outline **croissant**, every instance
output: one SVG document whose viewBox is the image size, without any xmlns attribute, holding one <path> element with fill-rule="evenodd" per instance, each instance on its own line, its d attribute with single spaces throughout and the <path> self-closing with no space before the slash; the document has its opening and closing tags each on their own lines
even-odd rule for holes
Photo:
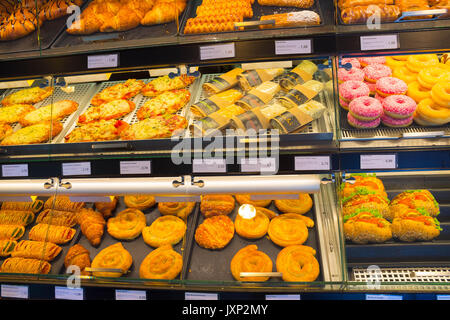
<svg viewBox="0 0 450 320">
<path fill-rule="evenodd" d="M 115 210 L 116 206 L 117 206 L 118 198 L 115 196 L 111 202 L 96 202 L 95 205 L 96 210 L 102 213 L 105 218 L 109 217 L 112 215 L 112 211 Z"/>
<path fill-rule="evenodd" d="M 124 31 L 132 29 L 138 26 L 146 13 L 152 8 L 154 4 L 154 0 L 143 0 L 139 1 L 129 1 L 122 5 L 120 9 L 117 14 L 110 19 L 106 20 L 104 24 L 100 27 L 100 31 L 103 32 Z"/>
<path fill-rule="evenodd" d="M 53 243 L 49 242 L 22 240 L 15 247 L 12 253 L 11 252 L 11 257 L 16 257 L 37 259 L 41 260 L 50 261 L 54 260 L 58 256 L 62 249 L 61 247 Z"/>
<path fill-rule="evenodd" d="M 42 19 L 50 20 L 54 20 L 64 16 L 67 15 L 67 9 L 71 6 L 81 6 L 83 2 L 83 0 L 50 0 L 43 6 L 40 15 Z"/>
<path fill-rule="evenodd" d="M 6 19 L 2 22 L 2 27 L 0 30 L 0 40 L 4 41 L 7 40 L 14 40 L 25 36 L 35 31 L 42 23 L 42 19 L 38 18 L 34 12 L 30 9 L 24 7 L 17 10 L 13 13 Z"/>
<path fill-rule="evenodd" d="M 106 222 L 101 212 L 99 212 L 92 209 L 82 209 L 78 216 L 78 222 L 80 225 L 82 232 L 93 246 L 98 246 L 100 243 L 103 235 Z"/>
<path fill-rule="evenodd" d="M 51 196 L 44 204 L 44 209 L 52 209 L 62 211 L 66 211 L 75 212 L 79 211 L 84 207 L 84 203 L 82 202 L 72 202 L 68 196 L 55 196 Z"/>
<path fill-rule="evenodd" d="M 15 258 L 9 258 L 4 261 L 0 268 L 0 272 L 5 273 L 13 273 L 34 274 L 48 274 L 51 269 L 51 264 L 46 261 L 36 259 L 22 258 L 17 257 Z"/>
<path fill-rule="evenodd" d="M 141 22 L 142 25 L 152 25 L 165 23 L 173 21 L 177 19 L 179 15 L 183 12 L 186 6 L 186 0 L 157 0 L 157 1 L 151 10 L 147 12 Z"/>
<path fill-rule="evenodd" d="M 2 203 L 1 208 L 1 210 L 12 210 L 29 211 L 33 211 L 31 212 L 35 213 L 39 212 L 42 208 L 44 204 L 42 200 L 36 200 L 32 202 L 6 202 Z"/>
<path fill-rule="evenodd" d="M 74 227 L 77 222 L 77 213 L 75 212 L 55 210 L 50 209 L 46 209 L 40 213 L 36 220 L 37 223 L 42 223 L 70 227 Z"/>
<path fill-rule="evenodd" d="M 64 244 L 72 240 L 76 232 L 75 229 L 63 226 L 51 225 L 42 223 L 38 223 L 32 228 L 29 233 L 29 239 L 37 241 L 46 241 L 51 242 L 57 244 Z"/>
<path fill-rule="evenodd" d="M 91 273 L 86 271 L 85 272 L 85 268 L 91 266 L 91 260 L 89 251 L 84 247 L 80 244 L 76 244 L 69 249 L 65 257 L 64 262 L 66 269 L 70 266 L 74 265 L 79 267 L 81 272 L 79 273 L 82 275 L 88 275 Z"/>
</svg>

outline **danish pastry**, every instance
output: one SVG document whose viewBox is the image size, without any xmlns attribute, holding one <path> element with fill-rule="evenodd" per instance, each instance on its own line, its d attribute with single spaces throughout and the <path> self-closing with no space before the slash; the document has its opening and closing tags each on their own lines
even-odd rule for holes
<svg viewBox="0 0 450 320">
<path fill-rule="evenodd" d="M 272 200 L 251 200 L 251 195 L 235 195 L 236 200 L 240 205 L 245 204 L 250 204 L 256 207 L 268 207 L 272 202 Z"/>
<path fill-rule="evenodd" d="M 234 278 L 238 281 L 267 281 L 270 277 L 241 277 L 240 274 L 242 272 L 272 272 L 273 265 L 272 261 L 268 255 L 261 251 L 259 251 L 257 245 L 248 245 L 237 252 L 233 257 L 230 264 L 231 272 Z"/>
<path fill-rule="evenodd" d="M 64 259 L 64 264 L 66 269 L 72 266 L 78 266 L 80 270 L 80 275 L 90 275 L 90 272 L 84 270 L 86 267 L 90 267 L 91 263 L 90 254 L 88 250 L 80 244 L 76 244 L 70 248 L 67 253 Z"/>
<path fill-rule="evenodd" d="M 19 225 L 26 226 L 33 222 L 34 218 L 34 213 L 31 211 L 6 210 L 0 210 L 0 224 L 17 225 Z"/>
<path fill-rule="evenodd" d="M 1 206 L 1 210 L 11 210 L 28 211 L 32 211 L 33 213 L 37 213 L 43 208 L 44 202 L 41 200 L 36 200 L 32 202 L 3 202 Z"/>
<path fill-rule="evenodd" d="M 72 240 L 76 232 L 75 229 L 63 226 L 51 225 L 47 224 L 39 223 L 32 228 L 29 233 L 29 239 L 37 241 L 46 241 L 51 242 L 57 244 L 63 244 L 67 243 Z"/>
<path fill-rule="evenodd" d="M 108 219 L 107 224 L 107 230 L 110 235 L 117 239 L 125 240 L 129 240 L 137 238 L 139 236 L 146 225 L 146 219 L 144 213 L 139 210 L 132 208 L 128 208 L 118 213 L 117 216 Z"/>
<path fill-rule="evenodd" d="M 263 237 L 267 233 L 269 226 L 270 220 L 268 216 L 261 211 L 256 210 L 256 214 L 253 218 L 249 219 L 244 218 L 238 214 L 235 220 L 235 229 L 236 233 L 242 237 L 249 239 L 257 239 Z"/>
<path fill-rule="evenodd" d="M 49 262 L 55 259 L 60 253 L 62 249 L 61 247 L 53 243 L 49 242 L 35 241 L 25 240 L 21 240 L 15 247 L 14 251 L 11 253 L 11 257 L 29 258 L 42 260 L 49 261 Z"/>
<path fill-rule="evenodd" d="M 68 196 L 51 196 L 44 204 L 44 209 L 51 209 L 63 211 L 77 212 L 81 210 L 84 206 L 85 204 L 82 202 L 72 202 Z"/>
<path fill-rule="evenodd" d="M 5 257 L 9 256 L 14 249 L 17 244 L 17 241 L 7 240 L 0 240 L 0 257 Z"/>
<path fill-rule="evenodd" d="M 288 213 L 304 214 L 308 212 L 312 207 L 313 203 L 312 199 L 309 194 L 301 193 L 299 195 L 299 199 L 284 199 L 274 200 L 275 205 L 281 212 Z"/>
<path fill-rule="evenodd" d="M 144 242 L 153 247 L 160 247 L 167 244 L 172 245 L 176 244 L 182 240 L 185 234 L 187 226 L 185 222 L 181 218 L 170 215 L 162 216 L 156 219 L 150 226 L 146 227 L 142 230 L 142 234 L 144 239 Z"/>
<path fill-rule="evenodd" d="M 24 226 L 16 225 L 0 225 L 0 240 L 10 240 L 14 241 L 18 240 L 23 236 L 25 232 L 25 228 Z"/>
<path fill-rule="evenodd" d="M 103 214 L 104 217 L 106 218 L 111 216 L 112 215 L 112 211 L 115 210 L 116 206 L 117 206 L 118 198 L 117 196 L 113 196 L 111 202 L 95 202 L 95 206 L 96 210 Z"/>
<path fill-rule="evenodd" d="M 153 279 L 160 279 L 171 280 L 177 277 L 182 269 L 182 257 L 178 252 L 174 251 L 171 245 L 164 245 L 154 250 L 146 256 L 142 262 L 139 270 L 140 278 Z"/>
<path fill-rule="evenodd" d="M 128 208 L 132 208 L 143 211 L 155 205 L 156 203 L 155 199 L 153 196 L 147 195 L 129 195 L 124 197 L 124 200 L 125 204 Z"/>
<path fill-rule="evenodd" d="M 310 219 L 299 214 L 291 213 L 286 213 L 273 218 L 270 222 L 268 230 L 268 234 L 271 240 L 276 244 L 282 247 L 286 247 L 292 245 L 298 245 L 302 244 L 307 240 L 308 236 L 308 226 L 312 227 L 314 224 L 312 220 Z M 307 222 L 305 218 L 307 218 Z"/>
<path fill-rule="evenodd" d="M 234 235 L 235 230 L 233 221 L 229 217 L 225 215 L 219 215 L 217 216 L 213 216 L 204 220 L 197 228 L 195 232 L 195 239 L 198 245 L 204 248 L 211 249 L 221 249 L 225 247 L 232 239 Z"/>
<path fill-rule="evenodd" d="M 41 223 L 71 227 L 75 226 L 77 222 L 77 212 L 63 211 L 49 209 L 45 209 L 40 213 L 36 219 L 36 223 Z"/>
<path fill-rule="evenodd" d="M 179 217 L 184 220 L 188 219 L 187 218 L 192 212 L 195 206 L 195 202 L 162 202 L 158 203 L 158 209 L 162 215 L 173 215 Z"/>
<path fill-rule="evenodd" d="M 320 273 L 320 266 L 315 256 L 316 252 L 313 248 L 301 245 L 293 245 L 282 249 L 279 253 L 276 260 L 276 265 L 277 271 L 282 273 L 282 280 L 289 282 L 311 282 L 316 280 Z"/>
<path fill-rule="evenodd" d="M 92 268 L 120 269 L 123 272 L 100 272 L 96 271 L 92 274 L 97 277 L 119 277 L 123 274 L 127 273 L 132 264 L 133 260 L 131 254 L 123 247 L 122 243 L 119 242 L 109 246 L 100 251 L 94 258 L 92 262 Z"/>
<path fill-rule="evenodd" d="M 230 214 L 233 210 L 235 206 L 235 202 L 234 198 L 230 195 L 206 195 L 201 197 L 200 210 L 201 212 L 206 218 L 218 215 L 226 215 Z"/>
<path fill-rule="evenodd" d="M 46 261 L 36 259 L 22 258 L 17 257 L 15 258 L 9 258 L 4 261 L 0 268 L 0 272 L 5 273 L 11 273 L 32 274 L 48 274 L 51 269 L 51 264 Z"/>
</svg>

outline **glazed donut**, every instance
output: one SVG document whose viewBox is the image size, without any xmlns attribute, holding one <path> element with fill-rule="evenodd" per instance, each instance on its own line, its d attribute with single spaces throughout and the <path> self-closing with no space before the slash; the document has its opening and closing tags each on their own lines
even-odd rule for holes
<svg viewBox="0 0 450 320">
<path fill-rule="evenodd" d="M 339 103 L 340 105 L 343 109 L 348 111 L 349 103 L 346 102 L 339 97 Z"/>
<path fill-rule="evenodd" d="M 170 215 L 162 216 L 157 218 L 150 226 L 143 228 L 142 233 L 144 242 L 153 247 L 160 247 L 166 245 L 174 245 L 181 241 L 185 235 L 186 229 L 186 223 L 180 218 L 176 216 Z"/>
<path fill-rule="evenodd" d="M 408 89 L 408 85 L 402 80 L 394 77 L 386 77 L 379 79 L 376 83 L 376 90 L 378 95 L 385 98 L 386 97 L 392 95 L 402 95 L 406 94 Z"/>
<path fill-rule="evenodd" d="M 414 114 L 414 122 L 421 126 L 439 126 L 439 124 L 435 124 L 427 121 L 422 118 L 421 117 L 417 112 L 417 109 L 416 112 Z"/>
<path fill-rule="evenodd" d="M 296 245 L 303 244 L 307 240 L 308 236 L 308 231 L 307 226 L 304 220 L 301 215 L 293 213 L 288 213 L 277 216 L 270 221 L 268 230 L 268 234 L 272 242 L 282 247 L 286 247 L 292 245 Z"/>
<path fill-rule="evenodd" d="M 414 116 L 412 115 L 407 118 L 397 119 L 399 118 L 393 118 L 385 114 L 381 115 L 381 122 L 385 125 L 389 127 L 398 128 L 402 127 L 406 127 L 412 124 Z"/>
<path fill-rule="evenodd" d="M 155 205 L 156 203 L 155 199 L 153 196 L 145 195 L 127 195 L 129 196 L 124 196 L 124 200 L 125 204 L 128 208 L 134 208 L 140 210 L 144 210 L 149 208 Z"/>
<path fill-rule="evenodd" d="M 137 238 L 141 233 L 141 232 L 146 225 L 146 219 L 144 213 L 139 210 L 132 208 L 128 208 L 118 213 L 117 216 L 108 219 L 107 224 L 107 230 L 109 234 L 113 237 L 117 239 L 125 240 L 129 240 Z"/>
<path fill-rule="evenodd" d="M 416 102 L 412 98 L 405 95 L 392 95 L 385 98 L 383 102 L 383 109 L 385 114 L 391 118 L 400 119 L 410 118 L 413 114 L 417 107 Z"/>
<path fill-rule="evenodd" d="M 386 62 L 386 57 L 382 56 L 378 56 L 380 57 L 364 57 L 358 58 L 358 60 L 360 63 L 361 67 L 363 67 L 363 68 L 369 65 L 376 64 L 385 64 Z"/>
<path fill-rule="evenodd" d="M 348 70 L 344 68 L 339 68 L 338 71 L 338 82 L 341 83 L 351 80 L 358 81 L 363 81 L 364 79 L 364 73 L 361 69 L 352 67 L 352 68 Z"/>
<path fill-rule="evenodd" d="M 364 97 L 360 97 L 353 100 L 349 105 L 349 113 L 355 118 L 361 121 L 370 121 L 375 120 L 379 118 L 383 112 L 383 108 L 380 102 L 376 99 L 371 97 L 366 96 Z"/>
<path fill-rule="evenodd" d="M 362 121 L 357 119 L 349 112 L 347 115 L 347 120 L 350 125 L 355 128 L 360 129 L 370 129 L 375 128 L 379 126 L 381 122 L 381 119 L 379 118 L 376 119 L 371 121 Z"/>
<path fill-rule="evenodd" d="M 437 82 L 444 81 L 450 82 L 450 71 L 447 71 L 442 68 L 438 66 L 427 68 L 421 70 L 418 74 L 418 76 L 417 80 L 422 87 L 431 90 L 432 88 Z"/>
<path fill-rule="evenodd" d="M 195 202 L 162 202 L 158 203 L 158 209 L 162 215 L 173 215 L 178 217 L 184 220 L 188 219 L 187 218 L 192 212 L 195 206 Z"/>
<path fill-rule="evenodd" d="M 427 98 L 418 103 L 417 109 L 417 113 L 421 119 L 426 121 L 435 125 L 443 125 L 450 122 L 450 109 L 441 107 L 434 103 L 432 99 Z"/>
<path fill-rule="evenodd" d="M 388 56 L 386 58 L 386 65 L 390 67 L 392 70 L 398 67 L 400 67 L 405 66 L 406 62 L 407 61 L 401 60 L 397 60 L 392 57 Z"/>
<path fill-rule="evenodd" d="M 422 69 L 434 66 L 438 64 L 439 60 L 436 54 L 420 54 L 418 55 L 410 55 L 407 60 L 406 67 L 412 72 L 419 73 Z"/>
<path fill-rule="evenodd" d="M 282 280 L 289 282 L 311 282 L 317 279 L 320 273 L 320 266 L 315 256 L 316 252 L 313 248 L 301 245 L 294 245 L 282 249 L 277 256 L 276 263 L 277 271 L 282 273 Z"/>
<path fill-rule="evenodd" d="M 408 84 L 408 88 L 407 95 L 412 98 L 418 103 L 423 100 L 431 97 L 431 93 L 430 90 L 422 88 L 417 80 Z"/>
<path fill-rule="evenodd" d="M 388 66 L 381 64 L 370 64 L 363 69 L 365 77 L 365 81 L 372 83 L 375 83 L 380 79 L 384 77 L 390 77 L 392 74 L 392 70 Z"/>
<path fill-rule="evenodd" d="M 298 199 L 282 199 L 274 200 L 274 203 L 278 210 L 285 213 L 289 213 L 304 214 L 311 210 L 313 203 L 312 199 L 309 194 L 305 193 L 300 193 Z"/>
<path fill-rule="evenodd" d="M 244 218 L 238 214 L 235 220 L 235 230 L 237 234 L 244 238 L 251 239 L 257 239 L 263 237 L 267 232 L 269 226 L 270 220 L 266 214 L 261 211 L 256 210 L 256 214 L 253 218 L 249 219 Z"/>
<path fill-rule="evenodd" d="M 401 79 L 402 80 L 406 83 L 408 84 L 417 80 L 418 73 L 412 72 L 405 66 L 402 67 L 399 67 L 395 68 L 392 75 L 397 78 Z"/>
<path fill-rule="evenodd" d="M 349 80 L 339 85 L 339 98 L 348 105 L 351 101 L 359 97 L 367 96 L 368 97 L 370 93 L 370 89 L 369 88 L 364 82 L 360 81 Z"/>
<path fill-rule="evenodd" d="M 250 204 L 254 206 L 255 207 L 268 207 L 272 202 L 272 200 L 251 200 L 251 195 L 235 195 L 236 201 L 240 204 L 238 205 L 246 204 Z"/>
<path fill-rule="evenodd" d="M 384 97 L 380 96 L 377 92 L 374 97 L 376 99 L 382 104 L 384 100 Z"/>
<path fill-rule="evenodd" d="M 373 83 L 365 81 L 364 83 L 369 87 L 370 93 L 370 94 L 368 95 L 373 96 L 376 94 L 376 83 Z"/>
<path fill-rule="evenodd" d="M 235 201 L 232 195 L 206 195 L 201 197 L 200 211 L 206 218 L 219 215 L 226 215 L 230 214 L 233 210 L 235 206 Z"/>
<path fill-rule="evenodd" d="M 436 83 L 431 90 L 431 97 L 436 104 L 442 107 L 446 108 L 450 108 L 450 81 L 442 81 L 437 83 Z"/>
<path fill-rule="evenodd" d="M 178 252 L 174 251 L 171 245 L 164 245 L 154 250 L 147 255 L 142 262 L 140 266 L 139 271 L 140 278 L 149 279 L 160 279 L 171 280 L 176 278 L 182 269 L 182 256 Z"/>
<path fill-rule="evenodd" d="M 270 277 L 241 277 L 240 274 L 242 272 L 272 272 L 273 264 L 271 259 L 268 255 L 261 251 L 259 251 L 257 245 L 248 245 L 237 252 L 233 257 L 231 261 L 230 266 L 231 272 L 234 278 L 238 281 L 267 281 Z"/>
<path fill-rule="evenodd" d="M 352 65 L 352 68 L 361 68 L 361 65 L 358 59 L 356 58 L 342 58 L 341 61 L 341 65 L 344 66 L 349 63 Z"/>
</svg>

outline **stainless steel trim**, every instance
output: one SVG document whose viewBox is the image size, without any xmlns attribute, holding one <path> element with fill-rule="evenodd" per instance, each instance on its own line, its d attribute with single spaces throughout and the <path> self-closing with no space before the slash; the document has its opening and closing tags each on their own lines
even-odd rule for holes
<svg viewBox="0 0 450 320">
<path fill-rule="evenodd" d="M 20 196 L 27 195 L 25 196 L 33 195 L 40 196 L 38 195 L 48 196 L 53 195 L 56 190 L 58 178 L 53 178 L 49 179 L 31 179 L 9 180 L 0 180 L 0 196 Z"/>
</svg>

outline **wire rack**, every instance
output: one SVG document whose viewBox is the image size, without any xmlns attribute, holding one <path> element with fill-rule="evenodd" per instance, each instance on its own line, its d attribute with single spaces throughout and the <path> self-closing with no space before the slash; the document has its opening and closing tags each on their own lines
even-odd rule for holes
<svg viewBox="0 0 450 320">
<path fill-rule="evenodd" d="M 369 268 L 352 268 L 353 281 L 357 282 L 374 283 L 378 281 L 385 283 L 426 283 L 450 283 L 450 268 L 429 267 L 422 267 L 418 268 L 377 268 L 373 269 Z"/>
</svg>

